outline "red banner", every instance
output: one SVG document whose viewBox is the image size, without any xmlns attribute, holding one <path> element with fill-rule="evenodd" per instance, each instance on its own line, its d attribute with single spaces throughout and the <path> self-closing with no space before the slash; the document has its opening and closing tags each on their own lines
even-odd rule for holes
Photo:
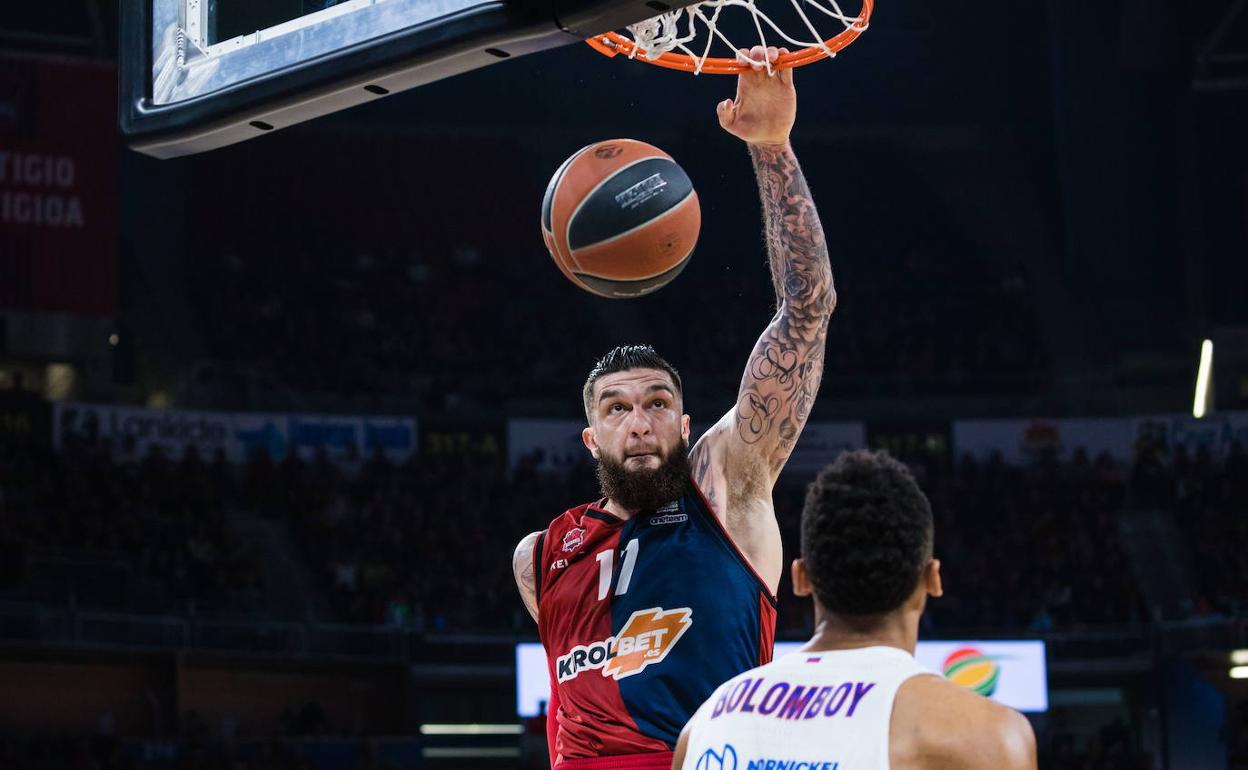
<svg viewBox="0 0 1248 770">
<path fill-rule="evenodd" d="M 119 234 L 118 187 L 119 148 L 116 124 L 116 74 L 113 65 L 31 59 L 0 59 L 0 308 L 41 312 L 61 312 L 104 317 L 113 314 L 116 290 L 116 265 Z"/>
</svg>

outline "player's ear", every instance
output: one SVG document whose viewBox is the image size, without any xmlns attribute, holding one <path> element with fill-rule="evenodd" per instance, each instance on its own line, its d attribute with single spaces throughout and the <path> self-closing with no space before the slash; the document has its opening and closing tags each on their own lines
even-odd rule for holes
<svg viewBox="0 0 1248 770">
<path fill-rule="evenodd" d="M 799 597 L 807 597 L 813 594 L 813 590 L 803 558 L 793 559 L 791 566 L 791 577 L 793 588 L 793 593 Z"/>
<path fill-rule="evenodd" d="M 591 454 L 595 459 L 599 459 L 599 451 L 592 427 L 587 427 L 583 429 L 581 436 L 584 444 Z"/>
<path fill-rule="evenodd" d="M 689 440 L 691 432 L 691 417 L 687 414 L 683 414 L 681 418 L 681 431 L 682 437 L 686 442 Z"/>
<path fill-rule="evenodd" d="M 927 595 L 934 598 L 940 598 L 943 594 L 943 586 L 940 571 L 940 561 L 937 559 L 932 559 L 925 568 L 924 573 L 924 580 Z"/>
</svg>

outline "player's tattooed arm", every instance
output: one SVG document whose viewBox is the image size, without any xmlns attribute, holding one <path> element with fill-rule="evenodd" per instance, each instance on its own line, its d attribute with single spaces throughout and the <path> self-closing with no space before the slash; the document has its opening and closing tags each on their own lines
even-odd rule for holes
<svg viewBox="0 0 1248 770">
<path fill-rule="evenodd" d="M 513 572 L 520 595 L 531 616 L 537 622 L 538 614 L 536 572 L 534 551 L 541 534 L 534 531 L 521 540 L 513 555 Z"/>
<path fill-rule="evenodd" d="M 771 275 L 779 310 L 755 345 L 742 379 L 735 411 L 735 442 L 753 450 L 744 452 L 753 462 L 764 461 L 773 482 L 791 453 L 811 411 L 821 381 L 828 324 L 837 302 L 826 239 L 809 188 L 791 147 L 749 145 L 759 186 Z"/>
</svg>

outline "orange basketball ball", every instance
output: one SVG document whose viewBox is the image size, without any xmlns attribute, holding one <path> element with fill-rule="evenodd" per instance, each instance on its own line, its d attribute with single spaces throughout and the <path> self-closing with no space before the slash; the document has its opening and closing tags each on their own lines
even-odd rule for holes
<svg viewBox="0 0 1248 770">
<path fill-rule="evenodd" d="M 611 298 L 631 298 L 651 293 L 673 280 L 688 263 L 700 231 L 700 208 L 698 198 L 686 173 L 668 154 L 649 144 L 626 138 L 593 143 L 574 154 L 557 169 L 547 188 L 542 206 L 541 219 L 544 240 L 557 266 L 575 284 L 592 293 Z"/>
</svg>

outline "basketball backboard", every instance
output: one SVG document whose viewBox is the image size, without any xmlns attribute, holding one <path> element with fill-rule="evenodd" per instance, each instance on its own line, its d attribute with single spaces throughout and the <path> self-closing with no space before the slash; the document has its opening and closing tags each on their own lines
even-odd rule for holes
<svg viewBox="0 0 1248 770">
<path fill-rule="evenodd" d="M 659 0 L 122 0 L 120 117 L 122 131 L 134 149 L 154 157 L 171 158 L 225 146 L 407 89 L 514 57 L 571 43 L 651 17 L 673 6 Z"/>
</svg>

